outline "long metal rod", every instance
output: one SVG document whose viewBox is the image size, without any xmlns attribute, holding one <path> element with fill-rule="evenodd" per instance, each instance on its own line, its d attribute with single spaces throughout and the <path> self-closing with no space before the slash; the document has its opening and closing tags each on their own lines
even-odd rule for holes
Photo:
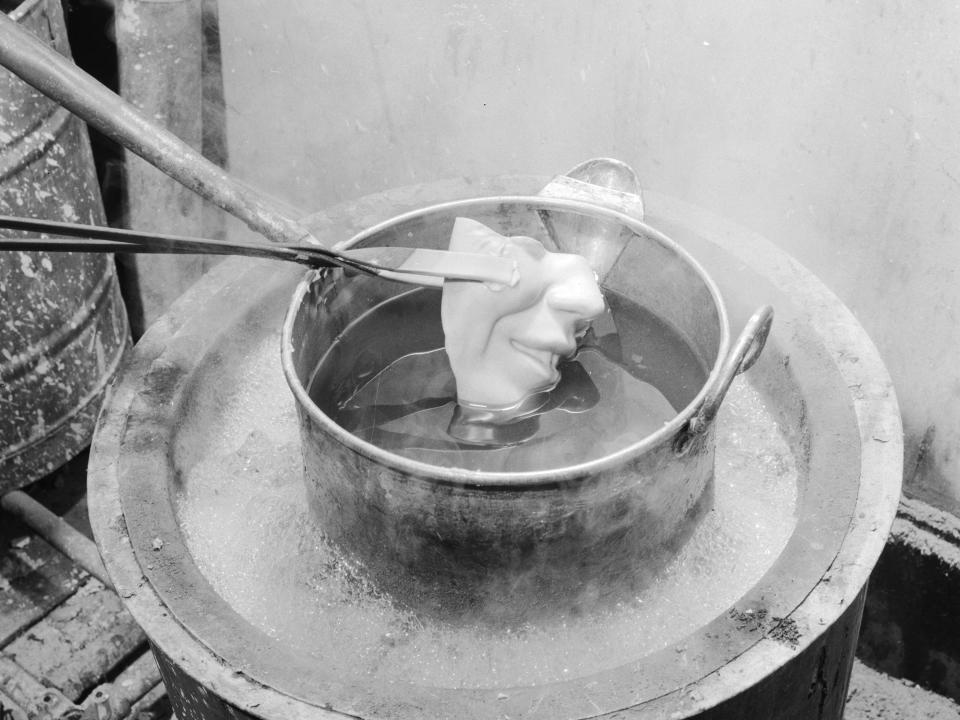
<svg viewBox="0 0 960 720">
<path fill-rule="evenodd" d="M 123 252 L 163 254 L 192 254 L 196 253 L 229 255 L 238 254 L 256 257 L 288 260 L 318 266 L 337 264 L 337 253 L 321 246 L 303 245 L 296 248 L 274 243 L 228 241 L 158 233 L 141 232 L 127 229 L 13 216 L 0 215 L 0 229 L 25 231 L 66 237 L 0 237 L 0 250 L 50 251 L 57 252 Z"/>
<path fill-rule="evenodd" d="M 480 253 L 465 253 L 423 248 L 401 247 L 383 247 L 336 250 L 313 244 L 288 244 L 232 241 L 143 232 L 101 226 L 0 215 L 0 229 L 22 230 L 45 234 L 65 235 L 73 239 L 53 237 L 0 237 L 0 250 L 14 250 L 60 252 L 198 253 L 248 256 L 297 262 L 313 267 L 338 265 L 408 283 L 432 285 L 442 284 L 443 278 L 513 284 L 515 280 L 515 264 L 511 259 Z"/>
<path fill-rule="evenodd" d="M 95 128 L 198 194 L 244 221 L 249 227 L 275 242 L 299 243 L 310 237 L 309 232 L 299 223 L 277 209 L 262 195 L 231 176 L 167 130 L 152 123 L 131 105 L 79 68 L 70 60 L 49 47 L 0 11 L 0 63 L 33 87 L 58 102 Z"/>
<path fill-rule="evenodd" d="M 20 519 L 53 546 L 103 583 L 107 588 L 114 589 L 109 578 L 94 542 L 72 527 L 64 520 L 22 491 L 14 490 L 0 497 L 0 507 L 10 514 Z"/>
</svg>

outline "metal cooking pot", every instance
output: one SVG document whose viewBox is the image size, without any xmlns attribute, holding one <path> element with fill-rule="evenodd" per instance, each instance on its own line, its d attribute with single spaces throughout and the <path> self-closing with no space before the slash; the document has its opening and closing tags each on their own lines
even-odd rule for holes
<svg viewBox="0 0 960 720">
<path fill-rule="evenodd" d="M 545 227 L 565 220 L 615 223 L 629 240 L 601 284 L 649 310 L 684 337 L 705 370 L 706 382 L 691 391 L 681 411 L 658 431 L 600 458 L 560 467 L 524 472 L 482 472 L 427 464 L 384 450 L 346 431 L 321 410 L 307 392 L 319 362 L 346 327 L 363 314 L 409 287 L 333 270 L 310 272 L 297 288 L 283 326 L 282 366 L 298 405 L 308 497 L 328 536 L 365 567 L 381 588 L 422 611 L 485 620 L 515 620 L 543 611 L 570 612 L 602 598 L 617 599 L 650 579 L 709 506 L 714 457 L 714 417 L 734 376 L 750 367 L 761 352 L 773 317 L 769 306 L 756 311 L 731 350 L 726 310 L 715 284 L 693 258 L 663 234 L 627 214 L 581 200 L 536 196 L 480 198 L 436 205 L 391 219 L 354 237 L 347 246 L 417 245 L 444 249 L 456 216 L 472 217 L 506 235 L 529 235 L 551 243 Z M 396 344 L 402 352 L 417 351 L 416 341 L 389 335 L 368 340 Z M 339 358 L 339 383 L 355 371 L 355 358 Z"/>
</svg>

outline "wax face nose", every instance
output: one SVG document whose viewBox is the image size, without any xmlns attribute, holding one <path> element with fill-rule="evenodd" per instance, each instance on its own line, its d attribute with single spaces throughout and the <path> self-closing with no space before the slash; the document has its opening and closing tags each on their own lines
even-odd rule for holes
<svg viewBox="0 0 960 720">
<path fill-rule="evenodd" d="M 546 303 L 552 310 L 573 315 L 576 320 L 592 318 L 604 312 L 604 304 L 603 299 L 599 292 L 583 283 L 568 283 L 552 287 L 546 294 Z"/>
</svg>

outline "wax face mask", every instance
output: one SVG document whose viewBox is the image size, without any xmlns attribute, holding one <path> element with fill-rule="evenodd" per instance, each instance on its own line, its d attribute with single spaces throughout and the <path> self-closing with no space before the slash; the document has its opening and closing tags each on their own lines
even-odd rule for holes
<svg viewBox="0 0 960 720">
<path fill-rule="evenodd" d="M 493 254 L 513 259 L 517 263 L 519 282 L 512 287 L 464 281 L 446 281 L 443 288 L 441 315 L 446 350 L 457 386 L 457 399 L 460 404 L 508 411 L 530 395 L 554 387 L 559 380 L 558 361 L 575 354 L 578 338 L 585 332 L 589 320 L 604 312 L 604 301 L 593 271 L 581 255 L 548 252 L 539 241 L 525 236 L 505 237 L 478 222 L 464 218 L 456 218 L 449 250 Z"/>
</svg>

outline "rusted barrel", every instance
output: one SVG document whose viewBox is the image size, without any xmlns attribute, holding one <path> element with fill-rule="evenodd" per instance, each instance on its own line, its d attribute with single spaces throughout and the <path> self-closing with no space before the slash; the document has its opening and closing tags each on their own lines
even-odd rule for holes
<svg viewBox="0 0 960 720">
<path fill-rule="evenodd" d="M 96 254 L 0 252 L 0 493 L 30 483 L 70 459 L 88 444 L 104 390 L 113 376 L 127 346 L 129 335 L 112 256 Z M 0 68 L 0 213 L 101 224 L 105 221 L 87 131 L 79 120 L 4 70 Z M 10 17 L 68 56 L 70 52 L 60 0 L 27 0 L 19 4 L 0 3 Z"/>
</svg>

